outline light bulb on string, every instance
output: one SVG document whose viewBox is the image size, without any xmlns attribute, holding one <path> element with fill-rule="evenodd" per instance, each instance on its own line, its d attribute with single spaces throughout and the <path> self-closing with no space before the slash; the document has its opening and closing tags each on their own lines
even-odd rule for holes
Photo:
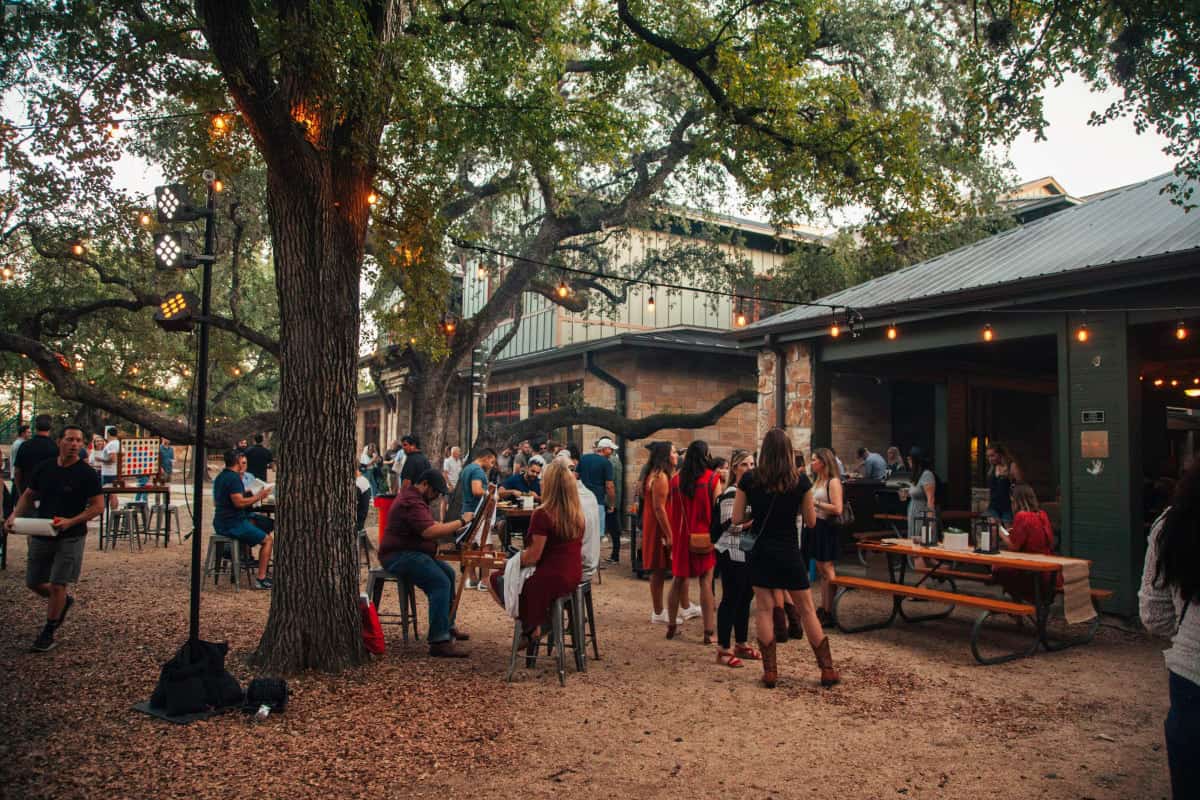
<svg viewBox="0 0 1200 800">
<path fill-rule="evenodd" d="M 647 301 L 647 310 L 652 313 L 655 311 L 656 304 L 655 299 L 655 286 L 651 283 L 649 297 Z"/>
<path fill-rule="evenodd" d="M 570 294 L 570 290 L 564 279 L 561 279 L 556 289 L 557 296 L 560 298 L 566 298 Z"/>
<path fill-rule="evenodd" d="M 895 324 L 893 322 L 886 330 L 886 338 L 889 340 L 893 340 L 897 339 L 898 335 L 898 330 Z"/>
<path fill-rule="evenodd" d="M 841 329 L 838 323 L 836 321 L 831 324 L 829 329 L 829 333 L 831 337 L 835 338 L 839 337 L 841 333 Z"/>
<path fill-rule="evenodd" d="M 982 334 L 982 337 L 985 342 L 989 342 L 993 341 L 994 337 L 994 332 L 990 323 L 984 326 Z"/>
<path fill-rule="evenodd" d="M 366 200 L 369 205 L 373 206 L 377 204 L 379 199 L 378 195 L 372 190 L 367 196 Z"/>
<path fill-rule="evenodd" d="M 1188 336 L 1188 330 L 1183 320 L 1180 320 L 1177 325 L 1175 332 L 1175 338 L 1180 341 L 1186 340 Z"/>
<path fill-rule="evenodd" d="M 484 263 L 480 262 L 477 267 L 477 277 L 481 280 L 486 280 L 488 276 L 488 272 L 486 267 Z"/>
<path fill-rule="evenodd" d="M 735 325 L 738 327 L 744 327 L 747 323 L 747 319 L 745 313 L 739 310 L 735 318 Z"/>
<path fill-rule="evenodd" d="M 138 218 L 139 224 L 144 227 L 148 227 L 153 223 L 153 219 L 149 213 L 145 212 L 141 212 Z"/>
<path fill-rule="evenodd" d="M 82 242 L 73 242 L 70 248 L 70 252 L 75 256 L 83 256 L 85 252 L 85 249 Z"/>
<path fill-rule="evenodd" d="M 1081 323 L 1075 334 L 1076 340 L 1080 343 L 1085 343 L 1089 341 L 1090 337 L 1090 333 L 1086 321 L 1085 323 Z"/>
</svg>

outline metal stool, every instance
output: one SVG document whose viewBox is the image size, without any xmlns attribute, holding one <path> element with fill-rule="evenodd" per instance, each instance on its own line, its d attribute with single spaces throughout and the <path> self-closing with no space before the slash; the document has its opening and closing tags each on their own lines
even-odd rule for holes
<svg viewBox="0 0 1200 800">
<path fill-rule="evenodd" d="M 591 639 L 594 660 L 600 660 L 596 633 L 595 616 L 591 584 L 590 580 L 583 580 L 576 589 L 574 601 L 577 611 L 577 633 L 584 652 L 586 653 L 587 641 Z"/>
<path fill-rule="evenodd" d="M 169 536 L 166 532 L 166 522 L 169 515 L 172 521 L 173 529 L 177 536 L 177 541 L 182 542 L 180 506 L 174 503 L 167 505 L 160 502 L 150 507 L 147 527 L 150 536 L 157 538 L 161 536 L 164 540 L 164 547 L 169 545 Z"/>
<path fill-rule="evenodd" d="M 577 593 L 555 599 L 550 610 L 551 631 L 547 642 L 547 654 L 554 653 L 560 685 L 565 687 L 566 667 L 566 650 L 569 645 L 573 649 L 577 671 L 586 672 L 586 650 L 581 645 L 577 634 L 580 616 L 574 608 Z M 521 619 L 514 622 L 514 629 L 509 666 L 505 681 L 511 682 L 515 671 L 523 632 Z M 539 637 L 530 641 L 524 657 L 526 668 L 532 668 L 536 664 L 541 638 Z M 566 639 L 566 631 L 571 631 L 571 641 L 568 646 Z M 568 618 L 564 626 L 564 616 Z"/>
<path fill-rule="evenodd" d="M 419 642 L 415 585 L 382 568 L 369 569 L 366 588 L 366 594 L 376 608 L 382 624 L 398 624 L 393 622 L 382 623 L 382 618 L 387 617 L 392 618 L 399 617 L 403 641 L 406 645 L 409 640 L 409 627 L 411 626 L 413 639 Z M 400 614 L 378 612 L 384 588 L 386 582 L 396 582 L 400 608 Z"/>
<path fill-rule="evenodd" d="M 247 578 L 248 586 L 253 578 L 251 574 L 253 568 L 242 560 L 242 544 L 236 539 L 217 534 L 213 534 L 210 538 L 203 569 L 203 578 L 213 577 L 214 585 L 218 585 L 222 574 L 227 570 L 232 584 L 236 592 L 240 590 L 239 572 L 244 572 Z M 230 557 L 226 557 L 226 544 L 231 546 Z M 229 566 L 225 567 L 228 560 Z"/>
<path fill-rule="evenodd" d="M 358 557 L 361 559 L 362 564 L 369 572 L 371 568 L 370 552 L 374 549 L 370 542 L 366 529 L 359 529 L 357 533 L 356 544 Z"/>
<path fill-rule="evenodd" d="M 127 538 L 131 553 L 135 540 L 140 551 L 142 547 L 142 536 L 145 530 L 141 523 L 141 514 L 137 509 L 126 506 L 110 513 L 107 528 L 103 536 L 109 541 L 111 547 L 115 547 L 119 538 Z"/>
</svg>

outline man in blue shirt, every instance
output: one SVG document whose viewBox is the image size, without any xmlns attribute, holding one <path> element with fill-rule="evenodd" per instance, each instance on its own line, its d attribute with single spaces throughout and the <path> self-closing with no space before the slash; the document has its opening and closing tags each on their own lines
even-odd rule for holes
<svg viewBox="0 0 1200 800">
<path fill-rule="evenodd" d="M 475 459 L 463 468 L 459 478 L 462 499 L 461 510 L 463 514 L 473 514 L 477 512 L 487 492 L 489 473 L 496 467 L 497 455 L 493 449 L 487 448 L 477 452 Z M 487 591 L 487 584 L 478 568 L 469 568 L 467 572 L 466 588 Z"/>
<path fill-rule="evenodd" d="M 214 511 L 213 526 L 215 533 L 237 540 L 248 548 L 261 545 L 258 558 L 258 570 L 256 579 L 252 585 L 254 589 L 271 589 L 271 582 L 267 574 L 273 542 L 273 520 L 261 514 L 252 514 L 247 510 L 270 495 L 271 488 L 264 488 L 256 494 L 248 494 L 243 489 L 242 476 L 246 469 L 246 457 L 241 451 L 231 450 L 224 454 L 225 469 L 214 479 L 213 488 Z"/>
<path fill-rule="evenodd" d="M 542 464 L 540 457 L 533 457 L 527 465 L 524 474 L 514 473 L 507 478 L 501 485 L 499 493 L 501 498 L 518 497 L 526 493 L 532 493 L 536 501 L 540 499 L 541 488 L 540 479 Z"/>
<path fill-rule="evenodd" d="M 870 451 L 864 447 L 860 447 L 857 452 L 858 456 L 862 461 L 861 471 L 863 479 L 873 481 L 884 481 L 886 477 L 888 469 L 887 463 L 881 455 Z"/>
<path fill-rule="evenodd" d="M 579 461 L 577 471 L 579 480 L 594 494 L 600 507 L 609 512 L 615 511 L 615 494 L 614 469 L 609 457 L 616 449 L 615 443 L 608 437 L 603 437 L 596 442 L 595 451 L 582 457 Z"/>
</svg>

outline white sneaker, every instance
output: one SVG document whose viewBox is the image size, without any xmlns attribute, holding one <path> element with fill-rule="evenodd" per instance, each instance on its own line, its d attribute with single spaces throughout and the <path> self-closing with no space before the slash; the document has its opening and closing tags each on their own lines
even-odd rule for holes
<svg viewBox="0 0 1200 800">
<path fill-rule="evenodd" d="M 697 605 L 691 605 L 687 607 L 680 609 L 680 618 L 684 621 L 696 618 L 702 616 L 702 609 Z"/>
<path fill-rule="evenodd" d="M 668 624 L 668 613 L 665 608 L 661 613 L 657 614 L 653 613 L 650 616 L 651 624 Z M 682 617 L 677 617 L 676 621 L 676 625 L 682 625 L 683 621 Z"/>
<path fill-rule="evenodd" d="M 478 588 L 476 582 L 471 579 L 467 579 L 465 584 L 465 588 L 469 590 Z"/>
<path fill-rule="evenodd" d="M 476 589 L 481 592 L 489 592 L 488 583 L 486 580 L 480 580 L 476 586 Z"/>
</svg>

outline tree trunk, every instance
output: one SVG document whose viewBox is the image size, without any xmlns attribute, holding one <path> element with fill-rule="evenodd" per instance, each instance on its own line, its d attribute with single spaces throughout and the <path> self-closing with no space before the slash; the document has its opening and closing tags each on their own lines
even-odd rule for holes
<svg viewBox="0 0 1200 800">
<path fill-rule="evenodd" d="M 276 453 L 279 504 L 275 543 L 275 576 L 270 613 L 255 659 L 262 668 L 283 673 L 312 669 L 335 671 L 360 663 L 362 652 L 359 612 L 356 605 L 359 586 L 355 549 L 353 484 L 359 319 L 359 283 L 367 210 L 364 199 L 369 185 L 361 168 L 314 155 L 284 170 L 268 170 L 268 196 L 283 339 L 280 343 L 281 393 Z"/>
<path fill-rule="evenodd" d="M 424 451 L 434 466 L 439 463 L 447 445 L 460 445 L 466 453 L 472 442 L 450 440 L 458 412 L 457 405 L 459 381 L 455 374 L 455 362 L 452 355 L 447 361 L 432 365 L 423 361 L 423 368 L 411 383 L 413 396 L 412 431 L 421 439 Z M 461 439 L 464 432 L 460 431 L 457 438 Z"/>
</svg>

